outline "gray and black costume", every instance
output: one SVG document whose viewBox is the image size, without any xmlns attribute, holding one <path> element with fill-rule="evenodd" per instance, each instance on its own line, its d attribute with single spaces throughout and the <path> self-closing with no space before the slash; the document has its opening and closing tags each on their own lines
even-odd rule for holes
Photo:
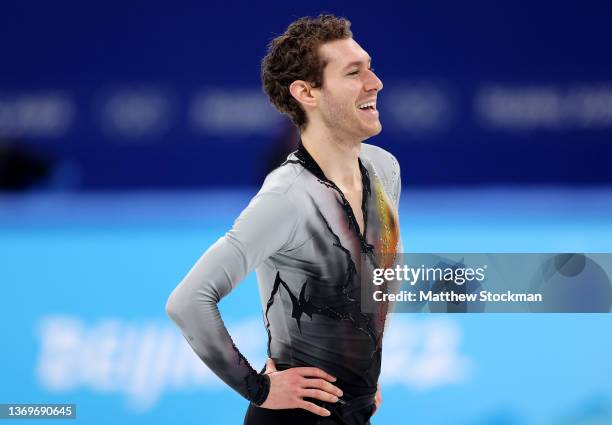
<svg viewBox="0 0 612 425">
<path fill-rule="evenodd" d="M 398 161 L 389 153 L 372 145 L 362 144 L 359 165 L 362 174 L 364 228 L 362 233 L 349 203 L 339 188 L 327 178 L 301 143 L 298 150 L 291 154 L 283 164 L 268 175 L 261 189 L 239 216 L 231 229 L 205 252 L 170 296 L 166 309 L 193 349 L 206 365 L 225 382 L 252 402 L 245 423 L 249 423 L 249 414 L 284 414 L 288 412 L 257 408 L 267 398 L 270 383 L 267 376 L 254 370 L 232 341 L 220 316 L 217 305 L 251 270 L 255 269 L 268 337 L 268 354 L 276 363 L 278 370 L 302 366 L 318 367 L 339 378 L 334 384 L 343 390 L 343 403 L 332 404 L 316 401 L 333 412 L 331 417 L 321 418 L 301 409 L 301 415 L 310 415 L 321 423 L 366 424 L 374 409 L 374 396 L 380 371 L 382 340 L 388 305 L 380 303 L 378 312 L 366 313 L 361 310 L 360 267 L 362 255 L 375 265 L 385 254 L 399 252 L 401 244 L 397 211 L 401 186 Z"/>
</svg>

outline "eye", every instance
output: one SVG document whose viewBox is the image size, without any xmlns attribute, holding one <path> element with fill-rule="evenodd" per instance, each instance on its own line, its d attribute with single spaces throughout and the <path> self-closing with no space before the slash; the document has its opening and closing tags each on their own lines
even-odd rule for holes
<svg viewBox="0 0 612 425">
<path fill-rule="evenodd" d="M 359 72 L 359 70 L 355 70 L 353 71 L 346 75 L 357 75 Z"/>
</svg>

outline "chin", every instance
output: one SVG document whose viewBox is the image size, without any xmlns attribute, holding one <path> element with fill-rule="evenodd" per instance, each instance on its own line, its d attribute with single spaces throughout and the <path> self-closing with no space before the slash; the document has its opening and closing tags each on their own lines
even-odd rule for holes
<svg viewBox="0 0 612 425">
<path fill-rule="evenodd" d="M 382 126 L 380 122 L 379 122 L 374 135 L 377 135 L 381 133 L 382 131 Z"/>
<path fill-rule="evenodd" d="M 376 128 L 371 128 L 369 129 L 367 137 L 372 137 L 377 135 L 381 133 L 382 129 L 382 126 L 379 121 L 378 124 L 374 127 Z"/>
</svg>

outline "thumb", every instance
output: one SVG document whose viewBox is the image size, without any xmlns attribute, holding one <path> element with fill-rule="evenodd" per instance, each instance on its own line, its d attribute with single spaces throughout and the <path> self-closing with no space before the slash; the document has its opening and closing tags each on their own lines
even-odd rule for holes
<svg viewBox="0 0 612 425">
<path fill-rule="evenodd" d="M 276 366 L 274 361 L 272 361 L 274 360 L 270 358 L 265 362 L 266 368 L 264 374 L 268 374 L 273 372 L 277 372 Z"/>
</svg>

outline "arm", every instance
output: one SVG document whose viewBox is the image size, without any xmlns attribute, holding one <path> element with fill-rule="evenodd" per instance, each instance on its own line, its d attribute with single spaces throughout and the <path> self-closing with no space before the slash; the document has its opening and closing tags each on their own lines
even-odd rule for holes
<svg viewBox="0 0 612 425">
<path fill-rule="evenodd" d="M 290 244 L 295 235 L 299 215 L 288 198 L 283 193 L 259 192 L 241 214 L 230 231 L 216 242 L 206 251 L 172 293 L 167 301 L 166 310 L 168 314 L 181 330 L 187 341 L 198 356 L 212 371 L 231 387 L 254 404 L 259 405 L 265 401 L 270 387 L 270 378 L 266 375 L 257 373 L 234 344 L 221 318 L 217 305 L 247 274 L 267 258 Z"/>
</svg>

